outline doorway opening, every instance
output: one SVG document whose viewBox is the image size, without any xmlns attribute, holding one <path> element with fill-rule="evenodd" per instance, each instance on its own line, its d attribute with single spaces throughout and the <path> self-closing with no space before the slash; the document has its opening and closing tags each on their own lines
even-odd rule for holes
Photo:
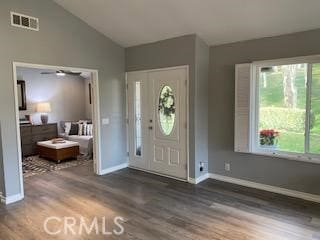
<svg viewBox="0 0 320 240">
<path fill-rule="evenodd" d="M 43 65 L 14 62 L 13 67 L 16 119 L 19 162 L 20 186 L 20 194 L 22 199 L 24 195 L 24 189 L 23 184 L 24 178 L 80 165 L 90 165 L 95 174 L 101 175 L 100 132 L 100 125 L 98 71 L 90 69 Z"/>
</svg>

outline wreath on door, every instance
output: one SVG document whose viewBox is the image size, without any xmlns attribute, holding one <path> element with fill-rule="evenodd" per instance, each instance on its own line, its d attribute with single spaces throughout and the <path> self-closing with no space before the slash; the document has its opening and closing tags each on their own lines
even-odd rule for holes
<svg viewBox="0 0 320 240">
<path fill-rule="evenodd" d="M 173 114 L 175 114 L 175 104 L 174 97 L 172 89 L 168 86 L 164 86 L 161 91 L 159 99 L 159 106 L 158 110 L 165 116 L 168 117 L 172 117 Z"/>
</svg>

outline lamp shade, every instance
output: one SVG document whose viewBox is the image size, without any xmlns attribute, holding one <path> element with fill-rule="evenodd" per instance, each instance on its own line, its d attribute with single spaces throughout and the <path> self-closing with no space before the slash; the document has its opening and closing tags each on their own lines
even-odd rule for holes
<svg viewBox="0 0 320 240">
<path fill-rule="evenodd" d="M 42 113 L 47 113 L 51 112 L 51 106 L 49 102 L 44 102 L 42 103 L 38 103 L 37 106 L 37 112 Z"/>
</svg>

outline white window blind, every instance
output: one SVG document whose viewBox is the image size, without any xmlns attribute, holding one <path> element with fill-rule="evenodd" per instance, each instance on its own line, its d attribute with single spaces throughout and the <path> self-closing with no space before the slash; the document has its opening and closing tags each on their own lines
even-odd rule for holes
<svg viewBox="0 0 320 240">
<path fill-rule="evenodd" d="M 249 64 L 237 64 L 235 67 L 235 123 L 234 146 L 234 152 L 242 152 L 246 153 L 250 152 L 250 97 L 251 93 L 250 89 L 252 72 L 252 65 L 248 63 Z"/>
</svg>

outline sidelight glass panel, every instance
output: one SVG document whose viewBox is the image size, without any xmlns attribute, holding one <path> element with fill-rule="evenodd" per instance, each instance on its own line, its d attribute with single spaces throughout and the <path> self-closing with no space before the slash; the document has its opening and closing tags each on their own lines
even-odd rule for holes
<svg viewBox="0 0 320 240">
<path fill-rule="evenodd" d="M 142 155 L 141 148 L 142 143 L 141 124 L 141 86 L 140 82 L 136 82 L 135 85 L 135 93 L 134 106 L 135 124 L 135 154 L 136 156 L 140 156 Z"/>
<path fill-rule="evenodd" d="M 160 127 L 161 127 L 163 134 L 167 136 L 170 135 L 173 130 L 175 121 L 175 100 L 172 88 L 169 86 L 165 86 L 161 89 L 159 99 L 159 107 L 158 107 Z"/>
<path fill-rule="evenodd" d="M 310 136 L 309 149 L 310 153 L 319 154 L 320 154 L 320 64 L 313 64 L 312 67 L 312 78 L 311 93 L 310 100 L 311 104 L 310 119 Z"/>
</svg>

